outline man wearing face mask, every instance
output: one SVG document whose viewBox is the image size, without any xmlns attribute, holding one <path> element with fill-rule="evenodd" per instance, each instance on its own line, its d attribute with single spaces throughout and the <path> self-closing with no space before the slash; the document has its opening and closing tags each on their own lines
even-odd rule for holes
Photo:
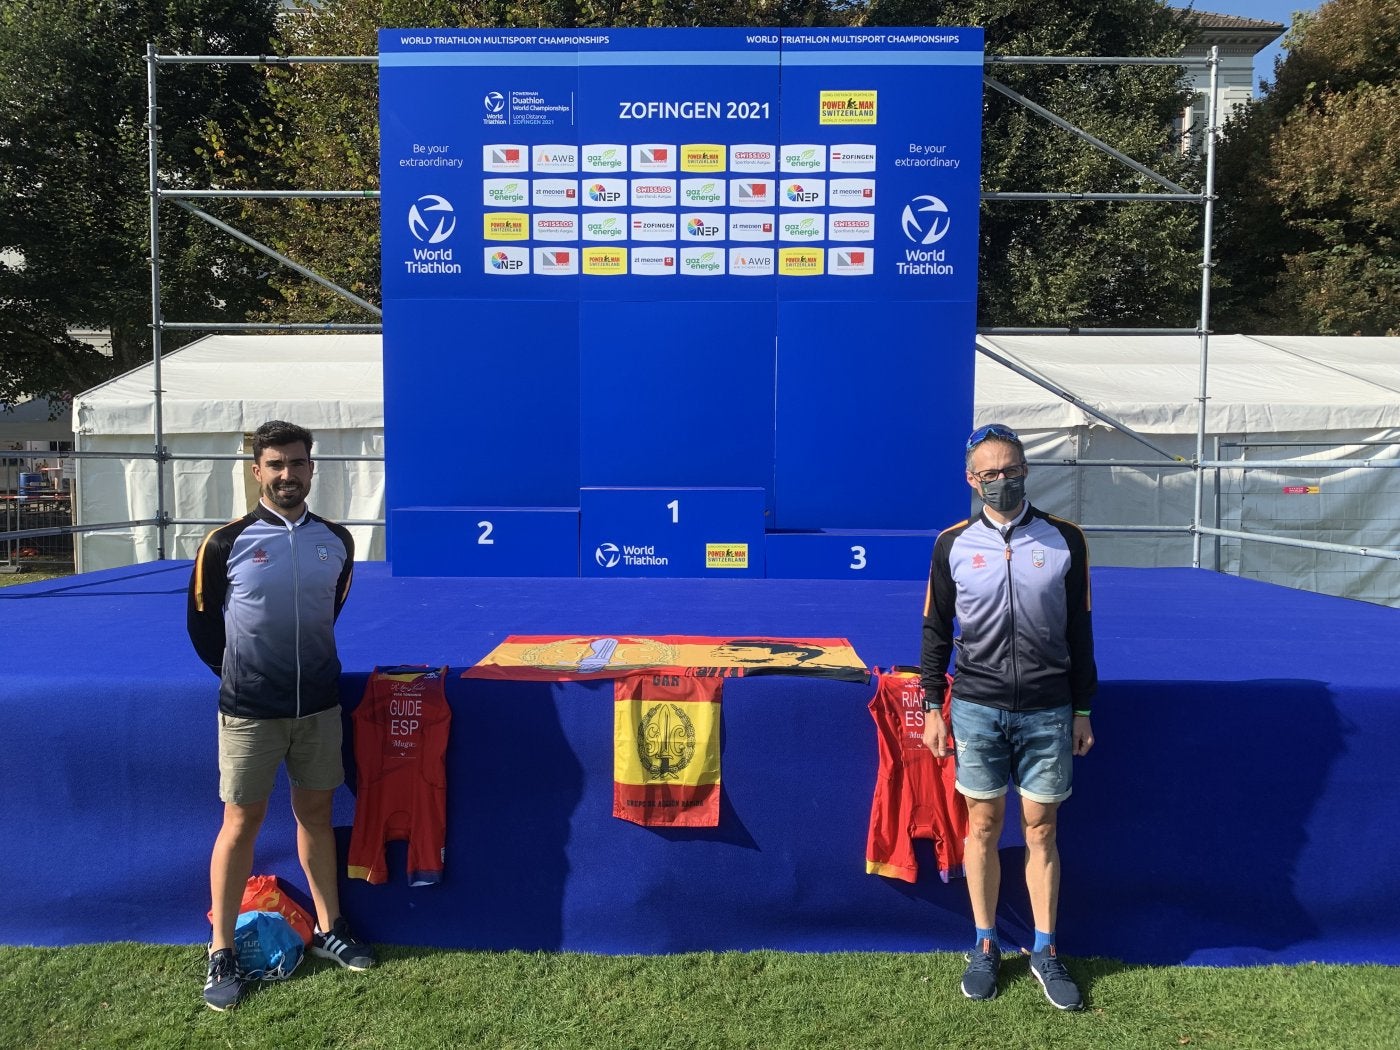
<svg viewBox="0 0 1400 1050">
<path fill-rule="evenodd" d="M 940 533 L 935 545 L 924 613 L 921 673 L 927 698 L 923 743 L 941 758 L 956 750 L 957 788 L 967 801 L 969 824 L 964 864 L 976 931 L 960 990 L 974 1001 L 996 998 L 1001 951 L 994 924 L 1001 877 L 998 847 L 1009 783 L 1018 790 L 1026 849 L 1025 876 L 1036 930 L 1029 968 L 1053 1006 L 1066 1010 L 1082 1009 L 1081 993 L 1056 953 L 1056 921 L 1060 876 L 1056 834 L 1058 805 L 1072 794 L 1072 757 L 1085 755 L 1095 743 L 1089 713 L 1098 682 L 1093 645 L 1087 546 L 1080 528 L 1030 506 L 1024 495 L 1028 469 L 1021 440 L 1008 426 L 993 424 L 975 429 L 966 442 L 966 480 L 983 505 L 979 514 Z M 938 713 L 949 659 L 956 648 L 950 727 Z M 955 617 L 961 634 L 954 639 Z"/>
</svg>

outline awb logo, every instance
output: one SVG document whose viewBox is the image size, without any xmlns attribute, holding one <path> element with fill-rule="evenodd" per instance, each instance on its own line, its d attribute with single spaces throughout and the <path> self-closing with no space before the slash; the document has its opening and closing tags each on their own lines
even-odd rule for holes
<svg viewBox="0 0 1400 1050">
<path fill-rule="evenodd" d="M 729 249 L 729 274 L 740 276 L 768 276 L 775 273 L 775 255 L 773 249 L 743 247 Z"/>
<path fill-rule="evenodd" d="M 574 172 L 578 170 L 578 147 L 571 145 L 558 144 L 560 145 L 542 145 L 534 147 L 534 171 L 544 173 L 553 173 Z"/>
</svg>

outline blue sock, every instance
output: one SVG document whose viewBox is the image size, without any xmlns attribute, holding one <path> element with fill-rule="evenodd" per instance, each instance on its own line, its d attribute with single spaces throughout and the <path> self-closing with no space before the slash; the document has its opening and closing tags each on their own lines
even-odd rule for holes
<svg viewBox="0 0 1400 1050">
<path fill-rule="evenodd" d="M 975 936 L 974 949 L 980 951 L 985 940 L 990 940 L 995 951 L 999 946 L 997 935 L 994 928 L 975 928 Z"/>
<path fill-rule="evenodd" d="M 1054 947 L 1055 943 L 1055 932 L 1045 933 L 1039 930 L 1035 930 L 1035 939 L 1033 948 L 1033 952 L 1039 952 L 1049 947 Z"/>
</svg>

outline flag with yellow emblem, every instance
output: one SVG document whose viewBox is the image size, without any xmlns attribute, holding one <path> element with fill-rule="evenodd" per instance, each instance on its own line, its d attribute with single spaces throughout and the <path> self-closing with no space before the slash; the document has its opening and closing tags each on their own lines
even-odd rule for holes
<svg viewBox="0 0 1400 1050">
<path fill-rule="evenodd" d="M 664 673 L 643 673 L 617 679 L 614 684 L 615 702 L 614 795 L 613 816 L 642 825 L 680 827 L 713 827 L 718 825 L 720 792 L 720 724 L 721 680 Z"/>
</svg>

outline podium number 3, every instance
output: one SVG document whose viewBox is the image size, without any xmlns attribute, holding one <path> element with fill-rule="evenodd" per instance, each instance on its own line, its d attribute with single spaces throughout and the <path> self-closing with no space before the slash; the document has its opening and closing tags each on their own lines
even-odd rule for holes
<svg viewBox="0 0 1400 1050">
<path fill-rule="evenodd" d="M 494 545 L 494 539 L 490 538 L 493 528 L 493 524 L 488 520 L 484 520 L 477 523 L 477 527 L 482 530 L 479 535 L 477 541 L 478 545 Z"/>
<path fill-rule="evenodd" d="M 854 570 L 859 570 L 865 568 L 867 563 L 866 558 L 866 549 L 860 545 L 855 545 L 850 548 L 854 559 L 848 568 Z"/>
<path fill-rule="evenodd" d="M 671 519 L 672 523 L 678 523 L 679 519 L 679 499 L 674 499 L 665 505 L 671 512 Z"/>
</svg>

